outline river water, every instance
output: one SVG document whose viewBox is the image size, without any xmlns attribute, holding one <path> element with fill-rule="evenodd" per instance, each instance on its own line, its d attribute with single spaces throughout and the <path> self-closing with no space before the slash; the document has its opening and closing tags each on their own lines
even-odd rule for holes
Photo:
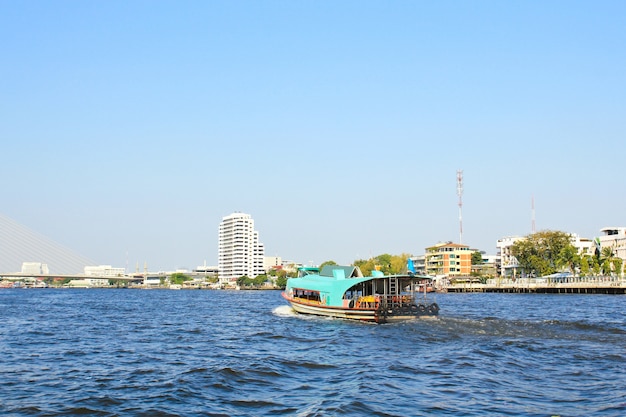
<svg viewBox="0 0 626 417">
<path fill-rule="evenodd" d="M 0 290 L 0 416 L 366 416 L 626 416 L 626 297 L 612 295 L 466 294 L 437 294 L 436 299 L 441 308 L 440 318 L 381 325 L 295 315 L 276 291 L 10 289 Z"/>
</svg>

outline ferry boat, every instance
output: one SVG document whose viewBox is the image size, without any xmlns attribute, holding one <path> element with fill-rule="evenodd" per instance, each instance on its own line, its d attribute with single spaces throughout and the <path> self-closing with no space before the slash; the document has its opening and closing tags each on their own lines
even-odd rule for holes
<svg viewBox="0 0 626 417">
<path fill-rule="evenodd" d="M 311 267 L 298 268 L 298 278 L 290 278 L 282 295 L 296 312 L 300 313 L 380 323 L 394 322 L 423 317 L 433 317 L 438 315 L 439 307 L 436 302 L 432 301 L 426 289 L 432 287 L 432 277 L 419 275 L 409 272 L 402 275 L 384 275 L 381 271 L 373 270 L 371 276 L 365 277 L 357 266 L 326 265 L 322 269 Z"/>
</svg>

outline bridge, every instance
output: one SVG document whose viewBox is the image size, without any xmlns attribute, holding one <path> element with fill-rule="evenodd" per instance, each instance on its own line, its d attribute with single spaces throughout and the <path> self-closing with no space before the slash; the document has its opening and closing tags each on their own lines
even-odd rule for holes
<svg viewBox="0 0 626 417">
<path fill-rule="evenodd" d="M 130 282 L 135 281 L 139 282 L 144 280 L 144 276 L 139 274 L 119 276 L 99 276 L 79 274 L 40 274 L 18 273 L 0 273 L 0 280 L 20 281 L 27 280 L 36 280 L 38 281 L 46 279 L 73 279 L 77 280 L 96 279 L 116 280 Z"/>
<path fill-rule="evenodd" d="M 22 262 L 34 262 L 46 264 L 54 276 L 76 274 L 83 274 L 85 266 L 99 265 L 98 263 L 69 249 L 58 243 L 22 225 L 0 213 L 0 276 L 4 271 L 14 275 L 19 275 L 18 271 L 22 271 Z"/>
</svg>

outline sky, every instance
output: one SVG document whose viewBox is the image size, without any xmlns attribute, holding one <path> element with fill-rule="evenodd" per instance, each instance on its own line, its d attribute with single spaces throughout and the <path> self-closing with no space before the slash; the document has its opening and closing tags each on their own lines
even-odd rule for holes
<svg viewBox="0 0 626 417">
<path fill-rule="evenodd" d="M 138 1 L 77 1 L 27 2 L 0 0 L 0 213 L 100 264 L 166 270 L 217 264 L 218 229 L 221 218 L 237 211 L 252 215 L 267 255 L 309 264 L 332 260 L 344 264 L 385 253 L 419 255 L 435 243 L 453 241 L 495 255 L 498 238 L 532 233 L 533 205 L 536 230 L 559 230 L 593 239 L 603 227 L 626 226 L 625 159 L 626 147 L 626 2 L 620 1 Z M 460 229 L 456 171 L 463 170 L 463 235 Z"/>
</svg>

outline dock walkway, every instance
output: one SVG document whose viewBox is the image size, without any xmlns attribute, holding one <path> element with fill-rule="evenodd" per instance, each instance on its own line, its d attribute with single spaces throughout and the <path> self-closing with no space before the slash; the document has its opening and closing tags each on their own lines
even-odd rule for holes
<svg viewBox="0 0 626 417">
<path fill-rule="evenodd" d="M 508 293 L 535 293 L 590 294 L 626 294 L 626 279 L 618 277 L 605 277 L 572 277 L 555 279 L 545 278 L 520 278 L 515 280 L 509 279 L 489 279 L 486 284 L 474 283 L 450 284 L 443 290 L 449 292 L 485 292 Z"/>
</svg>

